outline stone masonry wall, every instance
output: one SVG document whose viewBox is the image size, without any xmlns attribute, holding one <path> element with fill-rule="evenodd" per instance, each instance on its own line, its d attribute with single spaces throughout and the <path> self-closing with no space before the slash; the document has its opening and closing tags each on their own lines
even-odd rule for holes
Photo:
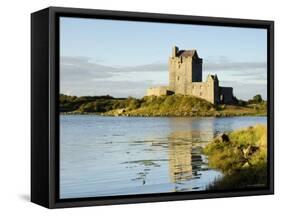
<svg viewBox="0 0 281 216">
<path fill-rule="evenodd" d="M 220 103 L 223 103 L 228 104 L 233 102 L 233 88 L 231 87 L 219 87 L 219 91 Z"/>
<path fill-rule="evenodd" d="M 186 92 L 187 84 L 192 82 L 192 78 L 191 74 L 192 68 L 192 59 L 190 58 L 186 58 L 170 57 L 169 62 L 169 83 L 170 89 L 176 93 L 177 94 L 186 94 Z"/>
<path fill-rule="evenodd" d="M 168 95 L 172 94 L 171 90 L 170 92 L 167 86 L 160 86 L 158 87 L 152 87 L 148 89 L 147 90 L 146 96 L 147 94 L 147 96 L 151 96 L 153 95 L 155 96 Z"/>
<path fill-rule="evenodd" d="M 194 82 L 191 84 L 192 88 L 191 92 L 189 94 L 206 100 L 214 104 L 215 104 L 215 99 L 214 90 L 215 86 L 213 81 L 208 80 L 205 82 Z"/>
</svg>

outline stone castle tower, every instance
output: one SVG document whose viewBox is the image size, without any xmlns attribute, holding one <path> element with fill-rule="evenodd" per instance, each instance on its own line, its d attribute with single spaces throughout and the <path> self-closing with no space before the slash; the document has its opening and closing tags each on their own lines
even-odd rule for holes
<svg viewBox="0 0 281 216">
<path fill-rule="evenodd" d="M 223 103 L 233 103 L 233 89 L 230 87 L 220 87 L 218 77 L 215 75 L 208 75 L 206 81 L 207 82 L 202 82 L 202 65 L 203 61 L 198 55 L 196 50 L 179 50 L 176 46 L 172 48 L 172 54 L 169 58 L 169 86 L 152 87 L 147 90 L 147 95 L 156 95 L 154 96 L 177 94 L 187 95 L 191 95 L 202 98 L 214 104 Z"/>
<path fill-rule="evenodd" d="M 190 50 L 184 51 L 184 50 L 179 52 L 178 47 L 173 47 L 172 51 L 172 55 L 169 59 L 169 84 L 170 90 L 180 94 L 187 94 L 188 88 L 190 87 L 190 83 L 195 82 L 202 82 L 202 59 L 198 57 L 196 50 Z"/>
</svg>

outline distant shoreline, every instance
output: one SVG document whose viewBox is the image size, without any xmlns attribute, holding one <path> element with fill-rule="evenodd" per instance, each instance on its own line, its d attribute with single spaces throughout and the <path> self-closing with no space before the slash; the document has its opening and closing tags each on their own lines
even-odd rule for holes
<svg viewBox="0 0 281 216">
<path fill-rule="evenodd" d="M 267 117 L 267 114 L 255 114 L 235 115 L 212 115 L 198 116 L 200 115 L 194 116 L 175 116 L 171 115 L 167 116 L 161 115 L 148 116 L 142 115 L 128 115 L 130 116 L 122 115 L 116 115 L 118 116 L 103 114 L 105 113 L 89 113 L 91 112 L 84 113 L 80 113 L 64 112 L 60 112 L 60 115 L 64 116 L 73 115 L 83 115 L 96 116 L 113 117 L 147 117 L 151 118 L 156 117 L 165 117 L 169 118 L 178 117 L 185 117 L 189 118 L 194 117 L 194 118 L 199 117 L 199 118 L 206 117 L 214 117 L 218 118 L 231 117 Z"/>
<path fill-rule="evenodd" d="M 90 115 L 113 116 L 136 117 L 224 117 L 247 116 L 267 116 L 267 102 L 262 100 L 258 101 L 239 101 L 235 104 L 219 104 L 215 105 L 203 99 L 188 95 L 151 96 L 146 96 L 140 99 L 132 98 L 133 97 L 118 99 L 120 98 L 114 98 L 110 96 L 96 96 L 92 97 L 90 96 L 80 97 L 61 95 L 60 98 L 60 115 Z"/>
</svg>

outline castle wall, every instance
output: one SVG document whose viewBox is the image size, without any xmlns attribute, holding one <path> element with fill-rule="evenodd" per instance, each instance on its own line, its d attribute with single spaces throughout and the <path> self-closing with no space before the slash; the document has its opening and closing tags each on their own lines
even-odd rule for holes
<svg viewBox="0 0 281 216">
<path fill-rule="evenodd" d="M 219 94 L 219 81 L 217 77 L 217 76 L 208 75 L 207 80 L 207 81 L 212 87 L 212 98 L 213 102 L 211 103 L 216 104 L 220 103 Z"/>
<path fill-rule="evenodd" d="M 175 91 L 175 73 L 176 75 L 175 61 L 173 61 L 174 57 L 170 57 L 169 60 L 168 68 L 169 70 L 169 88 L 173 91 Z"/>
<path fill-rule="evenodd" d="M 202 82 L 202 59 L 193 59 L 192 64 L 192 82 Z"/>
<path fill-rule="evenodd" d="M 222 103 L 229 104 L 233 102 L 233 88 L 231 87 L 219 87 L 219 93 L 220 103 Z"/>
<path fill-rule="evenodd" d="M 148 89 L 147 90 L 146 96 L 153 96 L 151 95 L 155 96 L 170 95 L 174 93 L 172 92 L 171 92 L 167 86 L 160 86 L 158 87 L 152 87 Z"/>
<path fill-rule="evenodd" d="M 191 84 L 192 88 L 192 90 L 189 94 L 206 100 L 214 104 L 215 103 L 214 92 L 214 85 L 211 84 L 213 83 L 203 82 L 195 82 Z"/>
<path fill-rule="evenodd" d="M 219 104 L 220 103 L 219 92 L 219 87 L 220 89 L 219 85 L 215 85 L 214 88 L 213 93 L 214 91 L 214 100 L 213 104 Z"/>
<path fill-rule="evenodd" d="M 192 70 L 192 58 L 172 57 L 170 57 L 169 62 L 169 88 L 177 94 L 186 94 L 186 90 L 188 83 L 192 83 L 192 74 L 191 76 Z"/>
<path fill-rule="evenodd" d="M 194 56 L 177 56 L 177 49 L 173 49 L 172 53 L 172 57 L 169 58 L 169 88 L 177 94 L 189 94 L 191 90 L 191 85 L 189 85 L 193 82 L 202 82 L 202 59 L 198 58 L 197 54 Z"/>
</svg>

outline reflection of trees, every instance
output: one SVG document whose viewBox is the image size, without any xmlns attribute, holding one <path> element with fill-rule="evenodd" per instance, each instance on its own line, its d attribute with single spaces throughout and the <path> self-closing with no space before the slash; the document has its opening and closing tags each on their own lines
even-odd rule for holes
<svg viewBox="0 0 281 216">
<path fill-rule="evenodd" d="M 172 131 L 168 137 L 168 146 L 169 168 L 169 173 L 171 182 L 176 183 L 181 183 L 188 180 L 192 178 L 198 178 L 202 163 L 201 150 L 202 146 L 213 138 L 213 121 L 207 121 L 203 119 L 172 118 L 171 117 L 170 121 L 171 131 Z"/>
</svg>

